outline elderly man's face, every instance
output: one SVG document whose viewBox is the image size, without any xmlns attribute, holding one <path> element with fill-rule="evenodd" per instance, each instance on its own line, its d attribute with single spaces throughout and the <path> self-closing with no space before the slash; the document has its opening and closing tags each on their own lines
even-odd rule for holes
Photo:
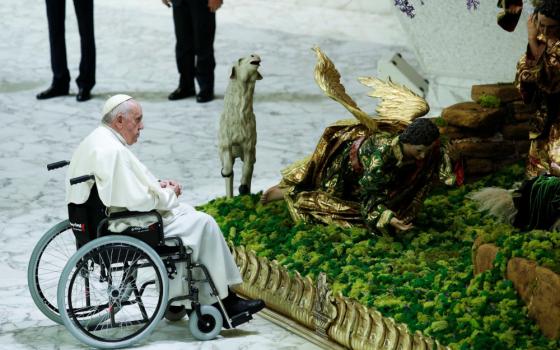
<svg viewBox="0 0 560 350">
<path fill-rule="evenodd" d="M 119 132 L 123 137 L 128 145 L 136 143 L 140 135 L 140 130 L 144 129 L 143 120 L 142 109 L 138 103 L 134 103 L 128 111 L 128 113 L 118 115 L 116 119 L 116 127 Z"/>
</svg>

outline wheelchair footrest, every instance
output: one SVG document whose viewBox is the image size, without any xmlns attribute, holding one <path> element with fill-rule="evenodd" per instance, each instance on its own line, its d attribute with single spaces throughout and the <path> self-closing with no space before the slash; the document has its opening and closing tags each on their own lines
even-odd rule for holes
<svg viewBox="0 0 560 350">
<path fill-rule="evenodd" d="M 253 319 L 252 315 L 248 312 L 247 311 L 236 315 L 231 318 L 231 324 L 233 328 L 234 328 L 249 321 Z"/>
</svg>

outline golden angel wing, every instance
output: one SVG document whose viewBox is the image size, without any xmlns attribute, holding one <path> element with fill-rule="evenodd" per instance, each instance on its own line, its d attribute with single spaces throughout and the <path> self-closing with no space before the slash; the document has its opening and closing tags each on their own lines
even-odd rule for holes
<svg viewBox="0 0 560 350">
<path fill-rule="evenodd" d="M 326 95 L 340 103 L 355 116 L 358 121 L 367 127 L 371 131 L 377 131 L 377 125 L 375 121 L 359 108 L 354 100 L 349 96 L 347 94 L 344 87 L 340 82 L 341 76 L 330 59 L 317 47 L 314 50 L 317 56 L 317 61 L 314 73 L 316 82 Z"/>
<path fill-rule="evenodd" d="M 364 85 L 375 89 L 368 94 L 368 96 L 382 99 L 377 106 L 376 110 L 380 118 L 399 119 L 409 122 L 428 113 L 429 107 L 425 99 L 417 95 L 406 87 L 389 81 L 385 81 L 372 77 L 362 77 L 357 79 Z"/>
</svg>

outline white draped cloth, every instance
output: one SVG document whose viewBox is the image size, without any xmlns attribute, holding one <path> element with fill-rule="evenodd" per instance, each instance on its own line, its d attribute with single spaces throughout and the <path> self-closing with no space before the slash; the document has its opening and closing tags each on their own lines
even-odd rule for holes
<svg viewBox="0 0 560 350">
<path fill-rule="evenodd" d="M 99 196 L 104 205 L 112 211 L 119 211 L 125 209 L 132 211 L 149 211 L 155 209 L 162 215 L 165 237 L 179 236 L 185 245 L 193 249 L 193 261 L 206 265 L 222 300 L 228 293 L 228 285 L 241 284 L 242 278 L 218 225 L 212 217 L 202 212 L 196 211 L 191 205 L 179 202 L 173 190 L 161 187 L 157 179 L 136 157 L 128 148 L 122 136 L 108 126 L 101 125 L 84 139 L 73 154 L 67 175 L 66 188 L 66 203 L 82 204 L 87 201 L 94 182 L 89 181 L 74 185 L 69 184 L 69 179 L 84 175 L 94 175 Z M 178 265 L 178 274 L 170 283 L 170 298 L 186 294 L 185 284 L 181 282 L 184 276 L 183 263 Z M 199 300 L 205 304 L 215 303 L 216 298 L 211 296 L 208 283 L 199 286 Z M 197 278 L 202 276 L 197 274 Z"/>
</svg>

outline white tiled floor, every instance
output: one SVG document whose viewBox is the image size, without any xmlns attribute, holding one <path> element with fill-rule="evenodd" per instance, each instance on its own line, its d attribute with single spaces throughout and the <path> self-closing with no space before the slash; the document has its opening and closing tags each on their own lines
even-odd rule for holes
<svg viewBox="0 0 560 350">
<path fill-rule="evenodd" d="M 132 149 L 155 174 L 179 180 L 185 187 L 184 201 L 198 205 L 225 193 L 216 147 L 217 128 L 230 62 L 253 52 L 262 56 L 261 72 L 265 79 L 257 83 L 254 109 L 257 117 L 258 140 L 257 157 L 253 180 L 253 193 L 266 188 L 278 181 L 280 169 L 310 152 L 324 127 L 332 121 L 350 116 L 340 105 L 324 97 L 313 81 L 314 54 L 309 48 L 320 45 L 337 65 L 349 92 L 367 110 L 373 112 L 374 103 L 365 96 L 366 90 L 355 81 L 358 76 L 375 74 L 377 59 L 394 51 L 408 53 L 396 21 L 389 13 L 366 13 L 303 5 L 304 1 L 283 1 L 245 0 L 227 2 L 218 13 L 216 88 L 218 99 L 208 104 L 198 104 L 192 99 L 173 102 L 167 100 L 167 94 L 175 88 L 178 79 L 174 61 L 174 39 L 171 12 L 157 0 L 95 0 L 95 19 L 98 57 L 97 84 L 93 90 L 94 98 L 86 103 L 76 103 L 74 95 L 39 102 L 34 95 L 50 84 L 49 48 L 44 1 L 1 0 L 0 9 L 3 27 L 0 34 L 0 221 L 0 349 L 74 349 L 81 345 L 61 326 L 56 325 L 41 314 L 30 299 L 26 278 L 27 263 L 35 243 L 47 229 L 65 217 L 63 171 L 48 173 L 44 164 L 70 157 L 78 142 L 99 123 L 101 108 L 106 97 L 116 93 L 126 93 L 135 97 L 143 106 L 146 126 L 139 143 Z M 149 339 L 138 345 L 142 349 L 162 348 L 173 349 L 195 348 L 206 349 L 313 349 L 317 347 L 258 317 L 238 330 L 223 331 L 217 340 L 202 343 L 192 340 L 184 321 L 172 325 L 163 320 Z M 79 58 L 79 42 L 72 2 L 68 0 L 66 26 L 68 55 L 71 74 L 75 79 Z"/>
</svg>

